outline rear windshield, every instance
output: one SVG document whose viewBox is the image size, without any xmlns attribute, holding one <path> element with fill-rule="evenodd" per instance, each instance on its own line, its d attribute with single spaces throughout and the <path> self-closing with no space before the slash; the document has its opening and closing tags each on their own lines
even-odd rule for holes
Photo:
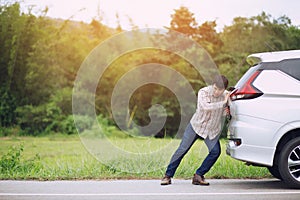
<svg viewBox="0 0 300 200">
<path fill-rule="evenodd" d="M 260 64 L 257 65 L 253 66 L 248 69 L 248 70 L 237 83 L 235 87 L 236 88 L 241 88 L 247 81 L 258 68 L 259 70 Z"/>
</svg>

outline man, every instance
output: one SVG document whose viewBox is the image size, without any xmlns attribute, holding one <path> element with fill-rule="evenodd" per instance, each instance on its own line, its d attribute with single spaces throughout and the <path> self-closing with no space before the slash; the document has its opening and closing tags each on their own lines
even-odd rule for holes
<svg viewBox="0 0 300 200">
<path fill-rule="evenodd" d="M 176 170 L 185 154 L 186 154 L 194 143 L 198 138 L 203 139 L 209 151 L 209 153 L 201 165 L 196 171 L 192 180 L 192 184 L 197 185 L 209 185 L 209 183 L 205 181 L 204 175 L 207 173 L 217 160 L 220 155 L 221 151 L 219 137 L 221 131 L 222 123 L 222 116 L 224 112 L 224 108 L 227 103 L 229 97 L 229 93 L 225 90 L 228 85 L 228 81 L 226 77 L 221 75 L 216 77 L 212 85 L 203 88 L 199 90 L 198 95 L 197 105 L 197 109 L 185 130 L 182 140 L 178 148 L 173 155 L 165 173 L 165 175 L 161 181 L 161 185 L 167 185 L 171 184 L 171 179 L 174 175 Z M 229 113 L 229 109 L 225 109 L 226 112 Z"/>
</svg>

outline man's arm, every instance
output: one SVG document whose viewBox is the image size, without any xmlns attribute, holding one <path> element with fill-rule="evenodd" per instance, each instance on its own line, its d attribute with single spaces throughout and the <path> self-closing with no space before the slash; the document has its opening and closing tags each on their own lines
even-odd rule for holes
<svg viewBox="0 0 300 200">
<path fill-rule="evenodd" d="M 229 97 L 229 93 L 225 93 L 225 97 L 223 101 L 217 102 L 211 102 L 210 96 L 209 96 L 208 92 L 202 91 L 200 90 L 198 94 L 198 107 L 201 106 L 203 110 L 214 110 L 219 109 L 224 107 L 224 106 L 227 102 Z"/>
</svg>

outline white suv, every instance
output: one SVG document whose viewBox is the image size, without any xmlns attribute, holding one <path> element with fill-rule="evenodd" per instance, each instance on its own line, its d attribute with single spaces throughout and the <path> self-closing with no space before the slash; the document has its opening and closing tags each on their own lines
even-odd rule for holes
<svg viewBox="0 0 300 200">
<path fill-rule="evenodd" d="M 229 127 L 228 143 L 226 153 L 232 157 L 239 160 L 244 161 L 255 166 L 262 166 L 267 167 L 273 176 L 284 181 L 290 186 L 296 188 L 300 188 L 300 50 L 260 53 L 249 55 L 246 61 L 252 66 L 238 82 L 231 94 L 230 106 L 232 117 Z"/>
</svg>

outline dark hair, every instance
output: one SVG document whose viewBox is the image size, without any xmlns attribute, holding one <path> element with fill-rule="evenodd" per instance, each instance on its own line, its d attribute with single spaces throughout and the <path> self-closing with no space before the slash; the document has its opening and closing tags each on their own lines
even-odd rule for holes
<svg viewBox="0 0 300 200">
<path fill-rule="evenodd" d="M 228 79 L 223 75 L 217 75 L 215 78 L 213 83 L 219 88 L 222 89 L 226 89 L 228 86 Z"/>
</svg>

